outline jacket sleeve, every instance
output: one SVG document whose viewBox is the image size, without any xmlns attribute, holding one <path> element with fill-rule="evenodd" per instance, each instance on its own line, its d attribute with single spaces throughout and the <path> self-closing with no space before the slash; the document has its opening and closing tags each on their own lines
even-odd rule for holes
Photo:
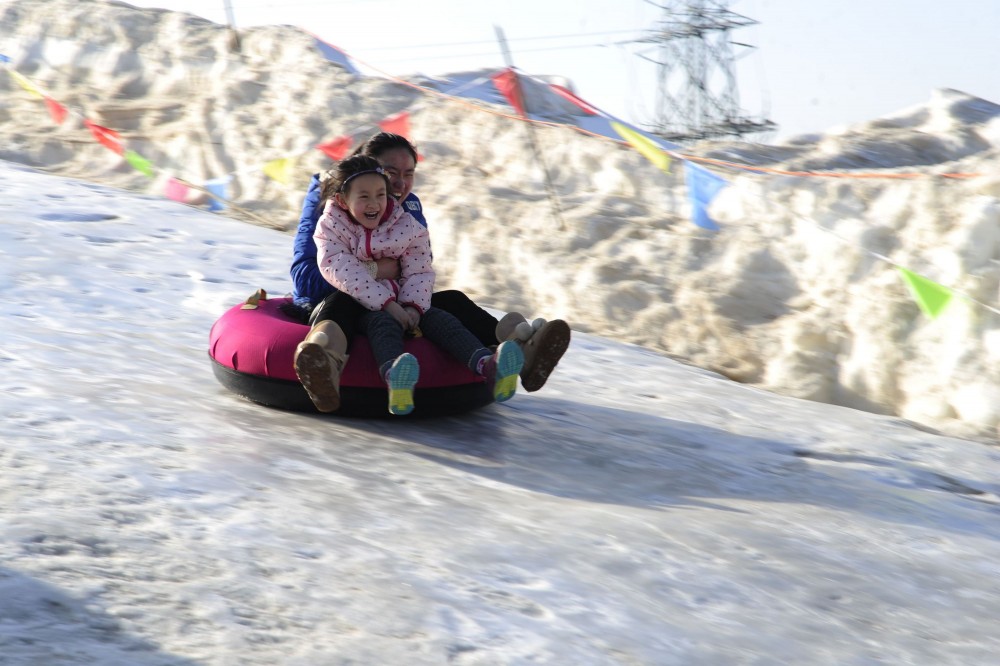
<svg viewBox="0 0 1000 666">
<path fill-rule="evenodd" d="M 317 226 L 315 237 L 318 271 L 334 288 L 349 295 L 367 309 L 373 311 L 378 311 L 395 296 L 392 290 L 372 277 L 363 261 L 356 256 L 353 251 L 352 237 L 343 227 L 337 224 L 332 213 L 326 212 L 320 219 Z"/>
<path fill-rule="evenodd" d="M 299 223 L 293 246 L 293 255 L 290 272 L 293 284 L 293 299 L 299 305 L 309 304 L 315 306 L 324 298 L 334 292 L 334 287 L 322 276 L 317 263 L 317 247 L 314 238 L 318 221 L 322 213 L 322 205 L 320 200 L 321 186 L 318 173 L 312 177 L 303 205 Z"/>
<path fill-rule="evenodd" d="M 413 238 L 400 258 L 401 278 L 401 288 L 397 300 L 403 305 L 413 305 L 422 313 L 429 308 L 436 276 L 433 267 L 429 233 L 426 228 L 410 216 L 408 222 L 413 230 Z"/>
</svg>

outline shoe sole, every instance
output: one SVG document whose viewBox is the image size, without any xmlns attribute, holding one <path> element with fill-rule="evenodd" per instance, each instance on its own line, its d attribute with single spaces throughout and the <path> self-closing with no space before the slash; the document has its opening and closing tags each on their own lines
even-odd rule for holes
<svg viewBox="0 0 1000 666">
<path fill-rule="evenodd" d="M 388 382 L 389 398 L 388 409 L 391 414 L 398 415 L 405 415 L 411 413 L 414 408 L 413 390 L 419 378 L 419 366 L 415 357 L 410 354 L 403 354 L 398 358 L 389 371 Z"/>
<path fill-rule="evenodd" d="M 546 323 L 525 345 L 534 348 L 528 355 L 533 354 L 533 360 L 530 367 L 526 366 L 522 371 L 521 382 L 524 389 L 529 392 L 534 392 L 543 387 L 551 373 L 567 349 L 571 338 L 571 329 L 564 320 L 553 320 Z"/>
<path fill-rule="evenodd" d="M 331 376 L 331 366 L 329 358 L 321 345 L 308 343 L 302 346 L 295 357 L 295 372 L 317 410 L 324 413 L 334 412 L 340 408 L 340 397 L 338 389 Z"/>
<path fill-rule="evenodd" d="M 523 353 L 517 343 L 509 341 L 500 345 L 497 350 L 496 367 L 493 390 L 494 399 L 498 402 L 504 402 L 512 398 L 516 392 L 518 375 L 523 366 L 524 360 Z"/>
</svg>

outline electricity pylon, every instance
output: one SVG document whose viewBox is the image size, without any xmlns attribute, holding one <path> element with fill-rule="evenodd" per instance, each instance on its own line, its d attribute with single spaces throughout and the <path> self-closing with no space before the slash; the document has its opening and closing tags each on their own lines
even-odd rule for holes
<svg viewBox="0 0 1000 666">
<path fill-rule="evenodd" d="M 734 68 L 733 46 L 752 48 L 748 45 L 730 40 L 730 31 L 758 23 L 729 10 L 725 0 L 645 0 L 664 11 L 658 27 L 635 42 L 656 44 L 656 57 L 638 54 L 658 66 L 658 90 L 655 116 L 649 130 L 670 140 L 681 141 L 733 136 L 738 137 L 772 131 L 778 126 L 770 120 L 748 118 L 741 112 Z"/>
</svg>

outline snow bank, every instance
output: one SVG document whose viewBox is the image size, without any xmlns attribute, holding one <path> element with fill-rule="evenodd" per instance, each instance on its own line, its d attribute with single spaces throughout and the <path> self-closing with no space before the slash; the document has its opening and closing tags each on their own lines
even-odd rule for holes
<svg viewBox="0 0 1000 666">
<path fill-rule="evenodd" d="M 342 134 L 366 137 L 381 119 L 409 107 L 413 137 L 423 156 L 417 190 L 428 212 L 442 288 L 459 287 L 488 306 L 568 319 L 576 328 L 641 344 L 780 393 L 899 416 L 961 436 L 996 437 L 1000 416 L 1000 175 L 1000 106 L 951 90 L 934 91 L 929 101 L 889 116 L 772 146 L 707 143 L 689 147 L 687 154 L 784 171 L 843 171 L 880 177 L 834 178 L 715 169 L 730 182 L 710 208 L 723 230 L 713 234 L 689 223 L 690 206 L 681 163 L 664 175 L 630 149 L 565 128 L 535 127 L 479 110 L 470 102 L 448 102 L 394 82 L 361 77 L 326 59 L 309 34 L 291 27 L 253 28 L 240 33 L 241 50 L 235 53 L 227 28 L 187 15 L 95 0 L 23 0 L 0 7 L 0 51 L 11 57 L 11 65 L 82 116 L 121 132 L 128 144 L 162 170 L 152 182 L 94 141 L 77 117 L 58 127 L 13 79 L 0 76 L 0 158 L 141 191 L 162 194 L 167 170 L 194 182 L 233 173 L 231 216 L 284 229 L 293 229 L 308 176 L 329 163 L 314 145 Z M 922 315 L 894 266 L 903 267 L 962 294 L 934 321 Z M 274 182 L 260 171 L 265 161 L 297 155 L 290 186 Z M 945 179 L 938 173 L 984 173 L 973 179 Z M 557 205 L 547 196 L 546 175 L 559 196 Z M 277 293 L 290 285 L 262 285 Z M 542 151 L 535 157 L 530 131 Z"/>
</svg>

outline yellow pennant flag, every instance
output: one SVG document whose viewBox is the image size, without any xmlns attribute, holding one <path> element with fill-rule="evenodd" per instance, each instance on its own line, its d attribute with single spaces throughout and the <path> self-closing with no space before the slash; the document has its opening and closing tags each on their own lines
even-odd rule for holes
<svg viewBox="0 0 1000 666">
<path fill-rule="evenodd" d="M 929 319 L 936 319 L 952 299 L 953 293 L 950 289 L 904 268 L 896 266 L 897 270 L 908 287 L 921 310 Z"/>
<path fill-rule="evenodd" d="M 44 96 L 28 79 L 19 73 L 13 70 L 8 70 L 11 76 L 29 93 L 39 98 L 44 98 Z"/>
<path fill-rule="evenodd" d="M 641 154 L 655 165 L 666 173 L 669 173 L 671 160 L 664 150 L 652 140 L 638 132 L 620 123 L 612 121 L 611 124 L 615 131 Z"/>
<path fill-rule="evenodd" d="M 290 183 L 291 172 L 294 162 L 294 158 L 280 158 L 269 162 L 264 165 L 263 170 L 265 174 L 274 180 L 281 183 L 286 184 Z"/>
</svg>

